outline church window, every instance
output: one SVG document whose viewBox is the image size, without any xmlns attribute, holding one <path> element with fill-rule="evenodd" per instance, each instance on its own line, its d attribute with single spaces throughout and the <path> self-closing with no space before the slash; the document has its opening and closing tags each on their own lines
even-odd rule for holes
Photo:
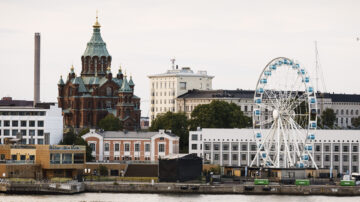
<svg viewBox="0 0 360 202">
<path fill-rule="evenodd" d="M 112 96 L 112 88 L 111 87 L 107 87 L 106 90 L 106 95 L 108 96 Z"/>
<path fill-rule="evenodd" d="M 111 101 L 106 101 L 106 108 L 111 108 Z"/>
<path fill-rule="evenodd" d="M 126 109 L 125 114 L 126 116 L 130 116 L 130 109 Z"/>
</svg>

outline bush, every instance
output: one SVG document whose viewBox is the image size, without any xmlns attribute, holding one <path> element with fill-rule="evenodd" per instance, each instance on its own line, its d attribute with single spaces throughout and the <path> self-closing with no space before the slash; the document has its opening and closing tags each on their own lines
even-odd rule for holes
<svg viewBox="0 0 360 202">
<path fill-rule="evenodd" d="M 101 164 L 100 164 L 98 168 L 100 176 L 108 176 L 108 171 L 107 167 Z"/>
</svg>

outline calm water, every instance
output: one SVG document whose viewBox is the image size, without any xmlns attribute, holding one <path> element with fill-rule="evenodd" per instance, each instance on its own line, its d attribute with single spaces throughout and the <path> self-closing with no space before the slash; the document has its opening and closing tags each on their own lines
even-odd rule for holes
<svg viewBox="0 0 360 202">
<path fill-rule="evenodd" d="M 41 196 L 35 195 L 23 195 L 19 196 L 15 195 L 8 195 L 0 194 L 0 201 L 29 202 L 38 201 L 42 202 L 65 201 L 102 201 L 120 201 L 133 202 L 131 201 L 140 202 L 201 202 L 199 201 L 213 202 L 222 201 L 231 202 L 235 201 L 240 202 L 323 202 L 321 201 L 330 202 L 355 202 L 360 201 L 360 197 L 338 197 L 316 196 L 285 196 L 269 195 L 265 196 L 243 195 L 176 195 L 154 194 L 124 194 L 102 193 L 83 193 L 85 194 L 71 195 L 45 195 Z"/>
</svg>

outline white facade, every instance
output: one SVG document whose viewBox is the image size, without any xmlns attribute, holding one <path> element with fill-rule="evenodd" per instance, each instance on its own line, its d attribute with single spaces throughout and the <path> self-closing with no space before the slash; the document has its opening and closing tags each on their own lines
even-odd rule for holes
<svg viewBox="0 0 360 202">
<path fill-rule="evenodd" d="M 257 151 L 256 143 L 254 140 L 254 134 L 252 129 L 200 129 L 197 131 L 189 131 L 189 153 L 194 153 L 203 158 L 205 163 L 216 164 L 223 166 L 249 166 Z M 314 148 L 312 152 L 316 165 L 320 168 L 332 168 L 337 170 L 341 173 L 352 172 L 359 172 L 360 162 L 359 148 L 360 146 L 360 130 L 317 130 L 315 140 L 313 140 Z"/>
<path fill-rule="evenodd" d="M 213 76 L 208 75 L 206 71 L 199 71 L 195 73 L 188 67 L 184 67 L 180 69 L 176 69 L 168 70 L 166 73 L 153 75 L 148 76 L 150 80 L 150 122 L 155 119 L 158 114 L 165 113 L 169 111 L 172 112 L 178 111 L 176 102 L 176 98 L 180 95 L 184 94 L 189 90 L 195 89 L 204 90 L 212 90 L 212 82 Z"/>
<path fill-rule="evenodd" d="M 51 105 L 49 109 L 37 107 L 27 106 L 0 106 L 0 143 L 4 145 L 4 140 L 8 138 L 9 139 L 17 138 L 17 134 L 20 133 L 23 144 L 46 144 L 45 137 L 48 134 L 50 144 L 58 144 L 62 138 L 63 134 L 63 118 L 61 109 L 55 104 Z"/>
</svg>

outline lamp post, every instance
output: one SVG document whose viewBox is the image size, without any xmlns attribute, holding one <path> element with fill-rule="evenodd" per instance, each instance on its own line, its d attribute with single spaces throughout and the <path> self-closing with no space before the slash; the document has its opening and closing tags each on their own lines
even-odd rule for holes
<svg viewBox="0 0 360 202">
<path fill-rule="evenodd" d="M 91 174 L 91 169 L 89 168 L 85 168 L 84 170 L 85 176 Z"/>
</svg>

